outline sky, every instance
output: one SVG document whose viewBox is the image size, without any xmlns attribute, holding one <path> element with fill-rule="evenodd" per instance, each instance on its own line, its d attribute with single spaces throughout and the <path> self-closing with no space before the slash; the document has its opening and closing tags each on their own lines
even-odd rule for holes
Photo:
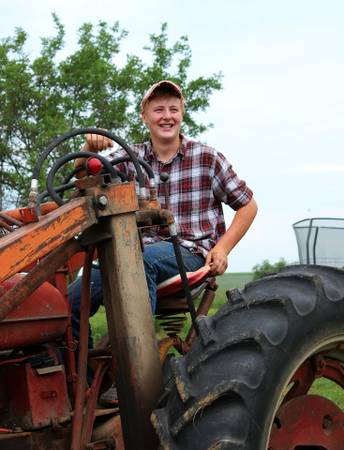
<svg viewBox="0 0 344 450">
<path fill-rule="evenodd" d="M 75 50 L 78 28 L 85 22 L 97 23 L 101 20 L 111 24 L 117 21 L 129 32 L 122 44 L 122 55 L 130 53 L 145 57 L 144 46 L 148 44 L 149 33 L 158 33 L 163 22 L 167 22 L 170 44 L 183 35 L 187 35 L 192 52 L 192 65 L 189 72 L 190 78 L 222 72 L 223 89 L 211 96 L 209 109 L 198 118 L 215 126 L 198 138 L 221 151 L 233 165 L 238 174 L 253 190 L 259 209 L 257 217 L 251 229 L 229 256 L 229 271 L 248 271 L 266 258 L 275 263 L 282 257 L 289 263 L 298 262 L 298 251 L 292 224 L 308 217 L 343 217 L 344 153 L 344 2 L 340 0 L 229 0 L 175 0 L 169 3 L 158 0 L 95 1 L 37 0 L 0 0 L 1 10 L 0 38 L 12 36 L 16 27 L 21 27 L 29 34 L 28 49 L 33 56 L 39 53 L 41 37 L 55 34 L 51 13 L 56 12 L 66 29 L 65 56 Z M 228 207 L 225 214 L 228 225 L 234 214 Z"/>
</svg>

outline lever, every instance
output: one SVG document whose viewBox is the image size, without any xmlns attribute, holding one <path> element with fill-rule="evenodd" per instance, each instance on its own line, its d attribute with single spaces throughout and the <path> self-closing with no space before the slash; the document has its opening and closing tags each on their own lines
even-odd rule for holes
<svg viewBox="0 0 344 450">
<path fill-rule="evenodd" d="M 161 172 L 160 177 L 161 182 L 163 183 L 164 189 L 165 205 L 165 209 L 169 209 L 169 203 L 168 192 L 168 188 L 167 184 L 170 178 L 170 175 L 166 172 Z"/>
</svg>

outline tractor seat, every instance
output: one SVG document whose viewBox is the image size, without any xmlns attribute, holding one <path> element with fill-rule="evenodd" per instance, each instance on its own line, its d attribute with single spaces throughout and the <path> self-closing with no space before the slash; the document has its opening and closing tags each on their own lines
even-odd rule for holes
<svg viewBox="0 0 344 450">
<path fill-rule="evenodd" d="M 157 285 L 157 314 L 173 311 L 180 312 L 189 310 L 188 308 L 184 293 L 182 282 L 180 275 L 174 276 Z M 204 288 L 211 277 L 210 272 L 210 266 L 206 265 L 193 272 L 187 272 L 187 277 L 191 291 L 192 298 L 196 298 Z"/>
</svg>

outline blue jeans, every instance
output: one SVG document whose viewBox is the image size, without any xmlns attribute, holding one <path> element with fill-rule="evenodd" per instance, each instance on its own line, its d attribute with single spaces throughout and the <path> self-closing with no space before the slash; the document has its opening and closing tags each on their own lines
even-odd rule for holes
<svg viewBox="0 0 344 450">
<path fill-rule="evenodd" d="M 145 272 L 152 312 L 155 313 L 157 298 L 157 285 L 167 279 L 179 274 L 179 272 L 172 243 L 168 241 L 162 241 L 155 243 L 144 246 L 143 259 Z M 68 297 L 71 305 L 72 315 L 72 325 L 74 337 L 79 338 L 80 317 L 81 277 L 78 277 L 74 282 L 69 285 L 68 292 Z M 95 314 L 103 302 L 101 273 L 99 269 L 92 269 L 91 274 L 91 309 L 90 314 L 91 316 Z M 180 246 L 181 251 L 186 271 L 195 271 L 204 265 L 204 258 L 193 253 L 184 247 Z M 89 347 L 93 346 L 92 338 L 90 333 Z"/>
</svg>

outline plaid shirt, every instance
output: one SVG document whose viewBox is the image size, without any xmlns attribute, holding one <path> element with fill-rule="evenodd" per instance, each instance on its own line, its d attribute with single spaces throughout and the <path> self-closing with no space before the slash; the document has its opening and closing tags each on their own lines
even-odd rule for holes
<svg viewBox="0 0 344 450">
<path fill-rule="evenodd" d="M 222 203 L 228 204 L 232 209 L 237 210 L 248 203 L 251 199 L 253 194 L 244 181 L 240 180 L 225 157 L 214 149 L 200 143 L 181 136 L 181 145 L 178 151 L 170 161 L 162 162 L 157 159 L 150 142 L 132 145 L 132 148 L 139 158 L 143 159 L 150 164 L 154 172 L 159 202 L 165 206 L 165 187 L 167 191 L 168 207 L 174 215 L 181 245 L 196 253 L 206 256 L 209 251 L 226 231 Z M 161 227 L 157 229 L 151 229 L 143 234 L 144 245 L 169 238 L 167 227 Z M 132 162 L 118 167 L 126 172 L 129 180 L 134 180 L 136 173 Z M 159 179 L 162 172 L 169 173 L 169 179 L 165 184 Z M 109 158 L 120 156 L 125 152 L 121 149 L 108 155 Z M 148 176 L 145 183 L 148 189 Z"/>
</svg>

